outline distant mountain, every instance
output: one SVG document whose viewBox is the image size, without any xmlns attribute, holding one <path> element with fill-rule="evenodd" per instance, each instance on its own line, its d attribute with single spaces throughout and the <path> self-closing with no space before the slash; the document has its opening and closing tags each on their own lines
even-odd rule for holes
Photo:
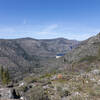
<svg viewBox="0 0 100 100">
<path fill-rule="evenodd" d="M 29 72 L 35 72 L 39 70 L 42 70 L 40 69 L 36 70 L 33 68 L 42 68 L 44 66 L 48 66 L 48 65 L 47 60 L 50 59 L 55 59 L 56 54 L 61 53 L 66 53 L 68 51 L 72 50 L 72 48 L 75 48 L 80 42 L 74 40 L 70 40 L 62 38 L 52 39 L 45 39 L 45 40 L 43 39 L 41 40 L 29 38 L 23 38 L 21 39 L 1 39 L 0 42 L 0 64 L 6 67 L 10 70 L 11 74 L 15 75 L 16 74 L 20 76 L 18 77 L 22 76 L 23 72 L 25 74 Z"/>
<path fill-rule="evenodd" d="M 73 48 L 80 42 L 73 40 L 68 40 L 63 38 L 51 39 L 47 39 L 43 40 L 45 39 L 39 40 L 38 40 L 30 38 L 26 38 L 22 39 L 19 39 L 15 40 L 19 45 L 20 43 L 20 45 L 28 54 L 32 56 L 32 55 L 44 57 L 55 57 L 57 53 L 67 53 L 65 52 L 70 51 L 71 48 L 69 47 L 72 46 Z"/>
</svg>

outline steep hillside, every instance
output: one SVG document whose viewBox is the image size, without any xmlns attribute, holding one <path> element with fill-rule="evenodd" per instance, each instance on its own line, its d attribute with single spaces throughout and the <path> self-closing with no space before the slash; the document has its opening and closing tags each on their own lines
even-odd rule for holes
<svg viewBox="0 0 100 100">
<path fill-rule="evenodd" d="M 63 58 L 66 64 L 69 64 L 67 63 L 71 64 L 72 67 L 75 66 L 73 67 L 79 70 L 79 66 L 81 70 L 82 69 L 88 69 L 94 66 L 98 66 L 100 59 L 100 32 L 99 34 L 88 39 L 80 43 L 80 45 L 76 48 L 66 54 L 64 58 Z"/>
<path fill-rule="evenodd" d="M 75 47 L 76 47 L 79 42 L 78 41 L 74 41 L 61 38 L 48 40 L 40 40 L 29 38 L 24 38 L 20 39 L 8 40 L 1 39 L 0 42 L 0 64 L 6 67 L 8 67 L 8 68 L 13 75 L 17 74 L 19 77 L 22 76 L 23 72 L 25 74 L 29 72 L 40 72 L 41 69 L 43 73 L 42 67 L 43 69 L 43 67 L 47 67 L 49 66 L 48 63 L 51 63 L 51 59 L 55 59 L 56 54 L 59 53 L 64 53 L 70 50 L 71 49 L 70 46 L 74 48 Z"/>
<path fill-rule="evenodd" d="M 81 60 L 79 59 L 87 56 L 97 56 L 100 48 L 100 34 L 97 34 L 99 35 L 89 38 L 89 39 L 82 42 L 81 43 L 78 47 L 74 49 L 70 52 L 66 54 L 65 58 L 67 59 L 65 60 L 72 61 L 76 61 Z"/>
</svg>

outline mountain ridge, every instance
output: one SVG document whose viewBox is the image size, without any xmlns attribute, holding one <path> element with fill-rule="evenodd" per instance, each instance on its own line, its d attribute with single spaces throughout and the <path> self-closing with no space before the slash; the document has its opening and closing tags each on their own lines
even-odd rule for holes
<svg viewBox="0 0 100 100">
<path fill-rule="evenodd" d="M 40 40 L 29 38 L 23 38 L 21 39 L 1 39 L 0 42 L 0 65 L 3 65 L 4 67 L 8 67 L 8 68 L 13 75 L 12 76 L 17 73 L 17 75 L 23 76 L 21 75 L 24 73 L 28 73 L 28 72 L 30 73 L 34 71 L 34 68 L 39 68 L 41 69 L 45 66 L 48 69 L 50 62 L 47 61 L 49 58 L 51 62 L 52 59 L 57 59 L 55 58 L 57 53 L 62 53 L 66 52 L 70 50 L 70 46 L 72 46 L 74 49 L 79 43 L 78 41 L 74 41 L 65 39 L 57 39 L 47 40 L 49 39 L 45 40 Z M 40 69 L 37 69 L 36 73 L 38 70 Z"/>
</svg>

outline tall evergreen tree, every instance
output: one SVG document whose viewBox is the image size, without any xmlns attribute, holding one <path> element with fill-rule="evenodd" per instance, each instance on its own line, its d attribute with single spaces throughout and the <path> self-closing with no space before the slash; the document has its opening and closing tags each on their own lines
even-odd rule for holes
<svg viewBox="0 0 100 100">
<path fill-rule="evenodd" d="M 3 72 L 3 80 L 2 81 L 4 85 L 9 83 L 10 81 L 9 75 L 8 68 Z"/>
<path fill-rule="evenodd" d="M 0 68 L 0 77 L 2 81 L 3 79 L 3 74 L 4 70 L 2 65 Z"/>
<path fill-rule="evenodd" d="M 3 67 L 2 65 L 0 68 L 0 76 L 2 84 L 5 85 L 9 83 L 10 82 L 9 71 L 8 73 L 8 69 L 9 68 L 5 69 Z"/>
</svg>

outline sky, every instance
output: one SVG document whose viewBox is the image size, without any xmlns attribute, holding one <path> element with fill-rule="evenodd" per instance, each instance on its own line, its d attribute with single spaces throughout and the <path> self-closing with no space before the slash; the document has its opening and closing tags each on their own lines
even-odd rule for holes
<svg viewBox="0 0 100 100">
<path fill-rule="evenodd" d="M 46 39 L 57 38 L 62 37 L 70 39 L 83 40 L 84 40 L 100 32 L 100 0 L 0 0 L 0 38 L 8 39 L 21 38 L 26 37 L 30 37 L 40 39 Z"/>
</svg>

